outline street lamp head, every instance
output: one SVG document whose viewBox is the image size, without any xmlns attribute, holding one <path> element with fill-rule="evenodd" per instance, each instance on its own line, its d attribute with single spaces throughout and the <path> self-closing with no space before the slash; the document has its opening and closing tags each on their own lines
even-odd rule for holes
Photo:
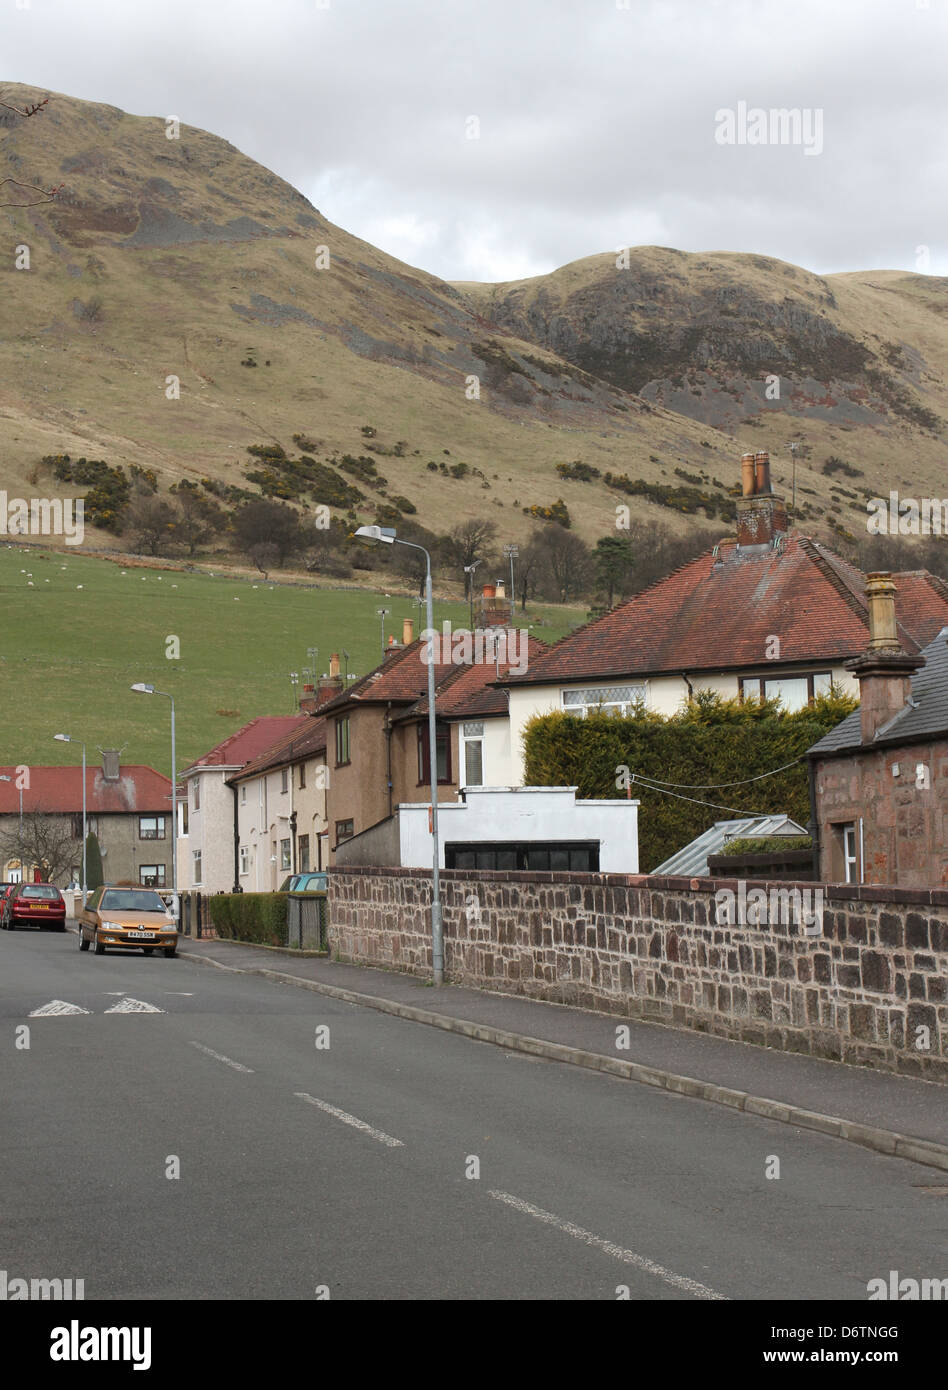
<svg viewBox="0 0 948 1390">
<path fill-rule="evenodd" d="M 66 743 L 73 741 L 71 737 L 61 733 L 54 735 L 54 741 L 68 742 Z"/>
<path fill-rule="evenodd" d="M 136 683 L 130 687 L 133 692 L 140 693 L 155 694 L 155 688 L 153 685 L 144 683 Z"/>
<path fill-rule="evenodd" d="M 373 544 L 383 543 L 392 544 L 396 538 L 395 529 L 374 524 L 359 527 L 353 534 L 357 538 Z"/>
<path fill-rule="evenodd" d="M 6 782 L 10 782 L 13 780 L 10 776 L 4 775 L 0 775 L 0 781 Z"/>
</svg>

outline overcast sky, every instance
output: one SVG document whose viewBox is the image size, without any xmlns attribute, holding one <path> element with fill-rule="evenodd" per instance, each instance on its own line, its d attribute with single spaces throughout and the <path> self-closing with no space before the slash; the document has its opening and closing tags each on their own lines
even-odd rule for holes
<svg viewBox="0 0 948 1390">
<path fill-rule="evenodd" d="M 823 272 L 884 267 L 948 274 L 948 0 L 0 0 L 0 77 L 151 115 L 174 115 L 223 137 L 297 186 L 329 219 L 402 259 L 450 279 L 505 280 L 543 273 L 569 261 L 623 245 L 660 244 L 688 250 L 757 251 Z M 737 111 L 741 101 L 750 109 L 800 109 L 800 144 L 718 143 L 728 133 L 720 111 Z"/>
</svg>

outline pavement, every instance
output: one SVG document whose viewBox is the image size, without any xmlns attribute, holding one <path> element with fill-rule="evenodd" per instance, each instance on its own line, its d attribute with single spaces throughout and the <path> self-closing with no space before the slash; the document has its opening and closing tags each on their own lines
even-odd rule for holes
<svg viewBox="0 0 948 1390">
<path fill-rule="evenodd" d="M 180 939 L 179 953 L 194 961 L 233 971 L 260 975 L 545 1059 L 585 1067 L 804 1128 L 948 1171 L 948 1086 L 720 1038 L 691 1031 L 509 995 L 451 985 L 435 988 L 415 976 L 333 961 L 326 957 L 226 941 Z M 617 1049 L 617 1027 L 628 1028 L 628 1048 Z"/>
</svg>

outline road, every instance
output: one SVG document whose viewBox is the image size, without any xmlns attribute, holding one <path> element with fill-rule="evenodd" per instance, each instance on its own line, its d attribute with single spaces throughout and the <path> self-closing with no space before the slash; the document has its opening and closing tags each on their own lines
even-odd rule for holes
<svg viewBox="0 0 948 1390">
<path fill-rule="evenodd" d="M 615 1300 L 626 1287 L 632 1300 L 865 1299 L 867 1282 L 894 1269 L 916 1278 L 944 1275 L 946 1190 L 938 1172 L 814 1133 L 565 1065 L 542 1061 L 288 986 L 140 953 L 80 954 L 73 933 L 0 933 L 0 1267 L 9 1277 L 84 1278 L 86 1299 L 386 1299 Z M 57 1000 L 87 1012 L 34 1015 Z"/>
</svg>

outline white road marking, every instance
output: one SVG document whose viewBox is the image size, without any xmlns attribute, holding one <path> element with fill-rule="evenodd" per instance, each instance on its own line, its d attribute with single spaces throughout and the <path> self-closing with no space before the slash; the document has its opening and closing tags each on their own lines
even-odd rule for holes
<svg viewBox="0 0 948 1390">
<path fill-rule="evenodd" d="M 207 1055 L 229 1066 L 237 1071 L 248 1074 L 253 1074 L 253 1070 L 235 1061 L 196 1041 L 192 1041 L 191 1045 L 196 1047 Z"/>
<path fill-rule="evenodd" d="M 374 1128 L 365 1122 L 322 1100 L 313 1097 L 305 1093 L 293 1093 L 296 1097 L 302 1099 L 339 1119 L 344 1123 L 366 1133 L 379 1142 L 391 1147 L 403 1147 L 403 1142 L 381 1131 Z"/>
<path fill-rule="evenodd" d="M 562 1219 L 506 1192 L 489 1189 L 488 1196 L 559 1230 L 611 1256 L 644 1272 L 660 1278 L 663 1282 L 701 1299 L 726 1301 L 724 1296 L 698 1282 L 675 1273 L 647 1258 L 620 1247 L 568 1221 Z"/>
<path fill-rule="evenodd" d="M 182 997 L 194 997 L 194 992 L 165 991 L 166 994 Z"/>
<path fill-rule="evenodd" d="M 154 1014 L 167 1012 L 146 1002 L 129 997 L 123 997 L 114 1005 L 103 1012 L 107 1014 L 149 1013 Z"/>
<path fill-rule="evenodd" d="M 87 1015 L 92 1012 L 62 1000 L 54 999 L 47 1004 L 33 1011 L 27 1016 L 34 1017 L 74 1015 Z"/>
</svg>

